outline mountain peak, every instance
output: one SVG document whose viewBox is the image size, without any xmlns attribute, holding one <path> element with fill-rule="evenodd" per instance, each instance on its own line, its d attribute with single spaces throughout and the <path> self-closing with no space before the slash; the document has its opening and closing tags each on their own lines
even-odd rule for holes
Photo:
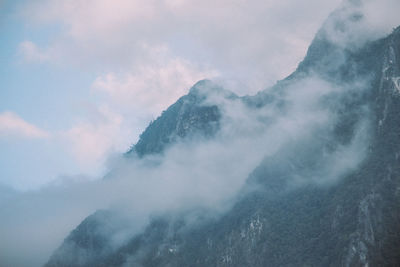
<svg viewBox="0 0 400 267">
<path fill-rule="evenodd" d="M 196 83 L 190 88 L 188 96 L 191 97 L 195 97 L 199 99 L 200 101 L 204 100 L 208 97 L 214 96 L 218 96 L 224 98 L 233 99 L 238 98 L 238 96 L 232 92 L 228 90 L 227 91 L 224 87 L 217 83 L 213 81 L 206 79 L 202 79 L 204 80 L 201 80 Z"/>
<path fill-rule="evenodd" d="M 223 90 L 222 87 L 221 87 L 212 81 L 207 79 L 204 79 L 199 81 L 192 86 L 189 91 L 189 95 L 205 96 L 213 92 L 215 92 Z"/>
</svg>

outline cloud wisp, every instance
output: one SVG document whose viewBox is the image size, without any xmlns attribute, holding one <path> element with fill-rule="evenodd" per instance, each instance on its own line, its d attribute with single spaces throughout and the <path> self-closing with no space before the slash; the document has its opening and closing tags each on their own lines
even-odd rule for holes
<svg viewBox="0 0 400 267">
<path fill-rule="evenodd" d="M 28 23 L 39 27 L 49 25 L 60 25 L 59 36 L 41 47 L 36 46 L 36 50 L 48 55 L 54 55 L 49 61 L 73 63 L 78 66 L 100 67 L 102 71 L 108 72 L 113 69 L 129 70 L 152 60 L 153 55 L 148 48 L 156 49 L 163 46 L 171 52 L 171 59 L 180 58 L 194 65 L 211 66 L 219 72 L 224 79 L 235 80 L 241 85 L 235 88 L 243 93 L 255 92 L 266 85 L 270 85 L 292 72 L 304 54 L 308 45 L 322 22 L 341 0 L 333 0 L 322 3 L 316 0 L 284 1 L 230 1 L 225 0 L 215 1 L 180 1 L 158 0 L 146 1 L 142 0 L 128 1 L 122 0 L 80 1 L 60 1 L 56 3 L 48 0 L 43 0 L 30 3 L 19 11 Z M 287 21 L 281 18 L 292 18 Z M 319 10 L 317 14 L 312 10 Z"/>
<path fill-rule="evenodd" d="M 393 0 L 385 0 L 381 1 L 371 0 L 347 0 L 349 1 L 344 1 L 340 7 L 334 11 L 326 21 L 322 29 L 326 37 L 335 44 L 348 49 L 358 49 L 368 42 L 370 42 L 386 36 L 396 27 L 400 24 L 400 19 L 396 12 L 400 7 L 400 2 Z"/>
<path fill-rule="evenodd" d="M 12 112 L 8 111 L 3 111 L 5 112 L 0 113 L 0 137 L 26 138 L 30 139 L 33 138 L 47 138 L 51 136 L 48 132 L 32 124 L 27 122 L 20 117 L 16 114 Z"/>
</svg>

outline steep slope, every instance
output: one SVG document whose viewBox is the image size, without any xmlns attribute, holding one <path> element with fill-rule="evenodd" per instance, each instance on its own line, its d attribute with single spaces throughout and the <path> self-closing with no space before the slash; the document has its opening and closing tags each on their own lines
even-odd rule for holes
<svg viewBox="0 0 400 267">
<path fill-rule="evenodd" d="M 130 149 L 126 154 L 129 155 L 135 153 L 141 157 L 145 155 L 160 153 L 170 145 L 180 139 L 188 138 L 198 135 L 205 137 L 211 137 L 219 128 L 219 121 L 221 114 L 216 105 L 203 105 L 205 98 L 204 91 L 208 90 L 213 91 L 219 91 L 227 95 L 227 97 L 236 98 L 234 94 L 229 92 L 225 92 L 222 88 L 208 80 L 203 80 L 196 83 L 190 90 L 189 94 L 182 97 L 165 111 L 156 120 L 152 122 L 140 136 L 139 142 Z"/>
<path fill-rule="evenodd" d="M 196 213 L 196 223 L 189 223 L 186 219 L 187 214 L 172 214 L 154 218 L 142 233 L 135 236 L 117 248 L 108 249 L 108 239 L 96 233 L 95 228 L 107 221 L 112 221 L 113 215 L 106 212 L 100 212 L 88 218 L 67 238 L 62 246 L 51 258 L 46 266 L 388 266 L 400 266 L 400 157 L 400 27 L 389 36 L 356 49 L 345 49 L 329 41 L 323 30 L 319 32 L 309 49 L 306 57 L 294 73 L 271 89 L 250 97 L 242 98 L 243 102 L 255 109 L 270 105 L 277 105 L 284 113 L 289 104 L 279 98 L 295 85 L 311 76 L 345 88 L 344 93 L 331 94 L 324 99 L 324 106 L 334 114 L 335 121 L 331 126 L 314 129 L 309 141 L 295 143 L 264 159 L 250 175 L 234 206 L 222 216 L 210 217 L 201 217 L 202 211 Z M 217 131 L 221 116 L 217 106 L 198 106 L 197 84 L 189 95 L 182 98 L 146 129 L 137 145 L 127 154 L 135 152 L 140 156 L 153 153 L 160 153 L 178 138 L 184 138 L 196 134 L 211 136 Z M 348 158 L 349 154 L 340 154 L 344 147 L 349 147 L 360 139 L 359 130 L 365 124 L 367 135 L 358 143 L 365 148 L 362 159 L 355 167 L 337 175 L 337 158 Z M 85 255 L 78 254 L 76 248 L 69 250 L 70 245 L 83 249 Z M 215 87 L 208 82 L 207 87 Z"/>
</svg>

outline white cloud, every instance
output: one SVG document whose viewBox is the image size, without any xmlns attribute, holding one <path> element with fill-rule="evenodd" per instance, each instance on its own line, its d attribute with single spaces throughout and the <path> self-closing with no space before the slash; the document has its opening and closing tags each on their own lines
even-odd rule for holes
<svg viewBox="0 0 400 267">
<path fill-rule="evenodd" d="M 366 42 L 376 40 L 384 37 L 390 33 L 392 29 L 400 25 L 400 16 L 398 16 L 398 10 L 400 10 L 400 2 L 396 0 L 350 0 L 344 2 L 339 9 L 335 11 L 334 15 L 328 18 L 323 28 L 326 35 L 331 41 L 340 46 L 352 49 L 362 47 Z"/>
<path fill-rule="evenodd" d="M 25 121 L 13 112 L 6 111 L 1 113 L 0 114 L 0 136 L 6 136 L 26 138 L 46 138 L 50 136 L 50 134 L 44 130 L 43 130 L 36 126 Z"/>
<path fill-rule="evenodd" d="M 253 92 L 289 74 L 303 57 L 310 42 L 323 20 L 341 0 L 321 1 L 317 0 L 249 1 L 238 0 L 232 1 L 225 0 L 213 1 L 141 0 L 129 1 L 125 0 L 75 1 L 53 1 L 43 0 L 33 2 L 24 7 L 24 15 L 28 21 L 43 24 L 57 24 L 62 26 L 59 38 L 55 38 L 48 46 L 64 57 L 62 62 L 74 62 L 79 66 L 86 64 L 102 68 L 106 72 L 115 69 L 129 69 L 149 60 L 149 55 L 143 47 L 143 42 L 151 47 L 166 46 L 174 57 L 180 58 L 195 65 L 205 63 L 216 69 L 227 79 L 239 80 L 244 85 L 240 89 L 241 93 Z"/>
<path fill-rule="evenodd" d="M 216 76 L 218 72 L 210 70 L 205 70 L 200 67 L 195 65 L 190 62 L 180 58 L 167 58 L 163 60 L 158 59 L 145 63 L 129 71 L 119 74 L 111 72 L 98 77 L 93 84 L 93 92 L 105 96 L 105 101 L 109 102 L 116 108 L 137 116 L 144 115 L 157 116 L 165 109 L 183 95 L 185 95 L 193 84 L 199 80 Z"/>
<path fill-rule="evenodd" d="M 30 41 L 24 41 L 19 44 L 19 51 L 25 61 L 30 62 L 44 62 L 50 60 L 50 55 L 40 49 L 37 45 Z"/>
<path fill-rule="evenodd" d="M 237 81 L 240 85 L 237 89 L 238 93 L 252 93 L 290 74 L 305 54 L 307 48 L 317 31 L 330 12 L 340 4 L 341 0 L 320 1 L 316 0 L 288 0 L 276 1 L 270 0 L 236 1 L 222 0 L 215 1 L 147 0 L 111 0 L 87 1 L 81 0 L 71 1 L 65 0 L 57 1 L 42 0 L 29 3 L 22 8 L 22 13 L 28 23 L 41 25 L 60 25 L 60 32 L 42 49 L 28 46 L 27 50 L 38 51 L 30 58 L 40 60 L 49 59 L 66 64 L 72 62 L 78 66 L 87 65 L 100 69 L 105 73 L 135 68 L 153 59 L 146 46 L 155 47 L 165 46 L 174 58 L 179 58 L 195 65 L 205 63 L 218 71 L 224 79 Z M 363 25 L 345 34 L 347 38 L 369 38 L 382 37 L 399 24 L 400 20 L 396 12 L 400 7 L 398 0 L 372 0 L 354 1 L 343 1 L 342 6 L 350 6 L 364 14 Z M 359 29 L 364 29 L 365 37 L 353 36 Z"/>
<path fill-rule="evenodd" d="M 124 124 L 124 120 L 122 116 L 112 111 L 106 105 L 93 110 L 91 119 L 81 120 L 69 129 L 61 132 L 60 137 L 66 148 L 74 157 L 80 167 L 80 171 L 88 175 L 97 175 L 104 170 L 105 161 L 109 155 L 116 152 L 121 153 L 128 148 L 132 138 L 129 130 Z"/>
</svg>

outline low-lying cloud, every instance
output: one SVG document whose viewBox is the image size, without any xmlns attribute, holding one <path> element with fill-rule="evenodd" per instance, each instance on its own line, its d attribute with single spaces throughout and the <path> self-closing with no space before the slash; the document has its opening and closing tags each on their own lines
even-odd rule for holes
<svg viewBox="0 0 400 267">
<path fill-rule="evenodd" d="M 19 266 L 38 266 L 44 263 L 67 235 L 75 227 L 88 215 L 99 209 L 112 209 L 128 214 L 131 222 L 124 232 L 126 238 L 140 232 L 147 223 L 152 215 L 189 211 L 196 208 L 201 208 L 209 211 L 213 214 L 221 214 L 234 204 L 235 197 L 245 183 L 248 176 L 265 158 L 272 157 L 294 145 L 315 141 L 312 137 L 319 129 L 331 129 L 336 122 L 333 111 L 320 103 L 329 95 L 346 93 L 347 88 L 342 88 L 316 77 L 308 77 L 282 91 L 270 91 L 277 101 L 260 108 L 250 107 L 241 100 L 228 98 L 216 91 L 202 90 L 209 95 L 204 105 L 217 104 L 222 112 L 221 128 L 213 139 L 198 138 L 184 139 L 169 148 L 161 155 L 150 155 L 143 158 L 135 157 L 118 157 L 111 162 L 111 171 L 106 179 L 82 182 L 83 178 L 61 182 L 37 191 L 17 194 L 3 200 L 0 204 L 0 212 L 2 219 L 0 223 L 0 233 L 2 237 L 0 244 L 0 257 L 4 263 Z M 363 142 L 355 135 L 355 141 L 332 152 L 327 156 L 335 168 L 319 172 L 326 177 L 302 177 L 302 182 L 293 177 L 292 184 L 316 182 L 322 185 L 332 183 L 357 165 L 363 158 Z M 346 165 L 341 161 L 343 157 L 347 158 Z M 366 133 L 361 126 L 360 131 Z"/>
<path fill-rule="evenodd" d="M 328 18 L 323 27 L 323 30 L 326 35 L 326 37 L 336 44 L 344 48 L 355 49 L 362 47 L 365 43 L 382 38 L 389 34 L 396 27 L 400 25 L 400 19 L 397 12 L 400 8 L 400 2 L 395 0 L 384 0 L 380 1 L 372 0 L 350 0 L 342 2 L 344 3 Z"/>
</svg>

